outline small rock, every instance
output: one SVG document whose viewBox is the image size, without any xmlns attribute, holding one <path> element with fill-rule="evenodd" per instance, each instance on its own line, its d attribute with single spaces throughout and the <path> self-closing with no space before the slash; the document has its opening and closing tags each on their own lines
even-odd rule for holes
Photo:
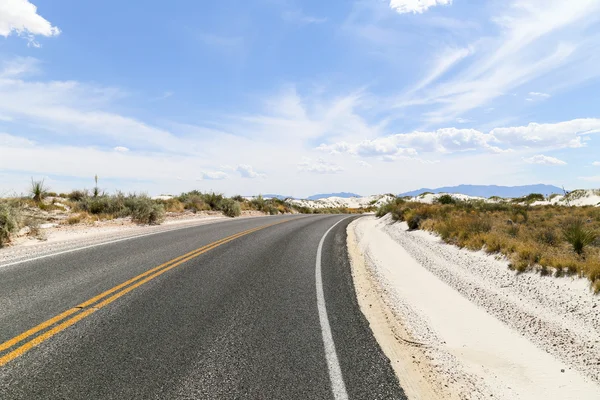
<svg viewBox="0 0 600 400">
<path fill-rule="evenodd" d="M 564 373 L 565 371 L 565 369 L 561 369 L 561 373 Z"/>
</svg>

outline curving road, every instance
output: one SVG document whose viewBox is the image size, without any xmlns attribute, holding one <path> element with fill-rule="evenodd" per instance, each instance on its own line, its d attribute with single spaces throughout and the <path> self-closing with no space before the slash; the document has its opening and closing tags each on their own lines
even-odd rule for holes
<svg viewBox="0 0 600 400">
<path fill-rule="evenodd" d="M 356 301 L 346 250 L 346 227 L 353 217 L 339 216 L 289 216 L 242 219 L 175 230 L 0 267 L 0 399 L 405 399 L 388 360 L 379 348 Z"/>
</svg>

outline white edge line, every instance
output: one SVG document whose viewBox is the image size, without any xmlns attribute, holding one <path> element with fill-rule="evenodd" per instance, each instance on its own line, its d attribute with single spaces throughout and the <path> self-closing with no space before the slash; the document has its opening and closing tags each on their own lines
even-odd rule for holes
<svg viewBox="0 0 600 400">
<path fill-rule="evenodd" d="M 325 239 L 330 231 L 341 222 L 351 217 L 351 215 L 338 221 L 327 230 L 321 239 L 317 251 L 315 275 L 316 279 L 317 303 L 326 359 L 333 393 L 335 400 L 347 400 L 348 396 L 342 374 L 335 346 L 327 313 L 322 281 L 321 267 L 322 249 Z"/>
<path fill-rule="evenodd" d="M 206 221 L 202 223 L 191 225 L 176 227 L 169 229 L 161 230 L 154 232 L 146 233 L 113 240 L 94 244 L 53 253 L 51 253 L 36 257 L 24 259 L 6 264 L 0 264 L 0 269 L 11 266 L 56 256 L 83 250 L 96 247 L 120 242 L 152 235 L 183 229 L 223 222 L 230 221 L 233 219 L 222 219 L 224 220 Z M 256 217 L 244 217 L 239 219 L 247 219 L 254 218 Z"/>
</svg>

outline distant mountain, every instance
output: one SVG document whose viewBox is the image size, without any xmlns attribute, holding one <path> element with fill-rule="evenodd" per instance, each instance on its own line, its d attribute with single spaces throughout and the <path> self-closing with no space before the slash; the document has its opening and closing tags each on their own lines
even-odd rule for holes
<svg viewBox="0 0 600 400">
<path fill-rule="evenodd" d="M 354 193 L 342 192 L 340 193 L 320 194 L 318 194 L 308 197 L 307 200 L 318 200 L 323 198 L 336 197 L 346 198 L 357 197 L 362 197 L 359 195 Z"/>
<path fill-rule="evenodd" d="M 493 196 L 512 198 L 521 197 L 533 193 L 539 193 L 545 195 L 549 195 L 554 193 L 563 194 L 562 188 L 550 185 L 538 184 L 536 185 L 512 186 L 480 185 L 463 185 L 447 187 L 443 187 L 434 189 L 426 188 L 400 194 L 399 196 L 417 196 L 425 192 L 440 193 L 458 193 L 473 196 L 483 197 L 487 198 Z"/>
</svg>

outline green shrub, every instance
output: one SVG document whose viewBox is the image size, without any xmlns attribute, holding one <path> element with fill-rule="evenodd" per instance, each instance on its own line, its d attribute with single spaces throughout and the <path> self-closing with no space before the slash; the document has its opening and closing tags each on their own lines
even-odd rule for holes
<svg viewBox="0 0 600 400">
<path fill-rule="evenodd" d="M 193 194 L 186 197 L 184 203 L 184 209 L 190 210 L 195 213 L 202 210 L 210 210 L 210 206 L 205 203 L 202 195 Z"/>
<path fill-rule="evenodd" d="M 135 197 L 132 197 L 129 202 L 129 207 L 131 207 L 131 213 L 132 221 L 141 224 L 157 225 L 164 221 L 165 213 L 163 206 L 153 201 L 148 196 L 139 196 Z"/>
<path fill-rule="evenodd" d="M 76 202 L 81 201 L 87 197 L 88 197 L 88 193 L 87 190 L 74 190 L 67 196 L 71 201 L 75 201 Z"/>
<path fill-rule="evenodd" d="M 448 205 L 449 204 L 454 204 L 456 203 L 456 199 L 452 197 L 452 196 L 448 194 L 445 194 L 441 196 L 436 200 L 436 203 Z"/>
<path fill-rule="evenodd" d="M 583 254 L 585 246 L 590 244 L 596 239 L 596 234 L 591 230 L 586 228 L 583 220 L 577 219 L 579 220 L 571 220 L 566 223 L 563 227 L 563 234 L 565 239 L 572 247 L 574 252 L 579 255 Z"/>
<path fill-rule="evenodd" d="M 255 207 L 256 210 L 260 211 L 264 211 L 266 203 L 266 202 L 262 196 L 262 195 L 259 194 L 259 196 L 251 200 L 251 204 Z"/>
<path fill-rule="evenodd" d="M 404 216 L 410 230 L 418 230 L 422 221 L 422 217 L 414 211 L 412 210 L 408 210 Z"/>
<path fill-rule="evenodd" d="M 20 229 L 22 221 L 21 215 L 17 206 L 8 202 L 0 202 L 0 247 L 9 242 L 11 234 L 15 233 Z"/>
<path fill-rule="evenodd" d="M 229 217 L 236 217 L 240 215 L 241 213 L 241 207 L 239 202 L 231 199 L 226 199 L 222 201 L 221 205 L 221 209 L 224 214 L 225 215 Z"/>
</svg>

